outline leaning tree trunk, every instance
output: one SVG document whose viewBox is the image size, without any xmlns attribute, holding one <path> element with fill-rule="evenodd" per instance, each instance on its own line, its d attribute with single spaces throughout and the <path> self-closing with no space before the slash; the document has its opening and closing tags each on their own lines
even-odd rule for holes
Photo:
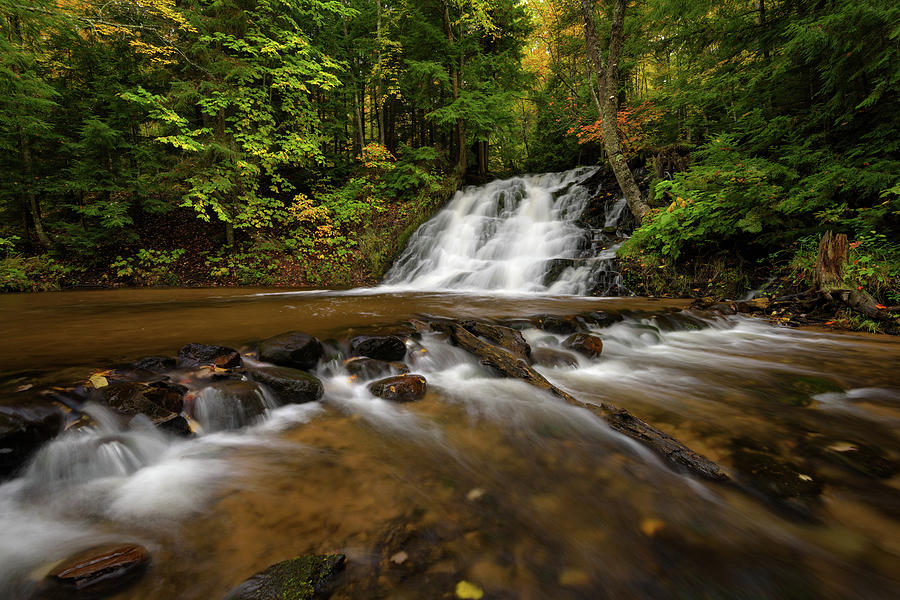
<svg viewBox="0 0 900 600">
<path fill-rule="evenodd" d="M 629 207 L 638 224 L 650 210 L 648 203 L 643 199 L 623 152 L 617 125 L 617 112 L 618 106 L 617 95 L 619 75 L 618 70 L 623 45 L 626 2 L 622 0 L 616 0 L 610 36 L 609 55 L 605 71 L 597 46 L 597 36 L 594 21 L 592 4 L 590 0 L 581 0 L 586 49 L 595 70 L 598 81 L 601 126 L 605 150 L 612 169 Z"/>
</svg>

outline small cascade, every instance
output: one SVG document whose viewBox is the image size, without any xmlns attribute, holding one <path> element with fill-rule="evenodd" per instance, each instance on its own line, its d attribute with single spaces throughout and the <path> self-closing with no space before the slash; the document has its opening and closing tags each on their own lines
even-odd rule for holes
<svg viewBox="0 0 900 600">
<path fill-rule="evenodd" d="M 581 167 L 567 172 L 515 177 L 460 191 L 443 211 L 419 228 L 384 280 L 384 286 L 408 290 L 494 291 L 516 293 L 539 293 L 559 295 L 620 295 L 625 291 L 615 267 L 615 251 L 626 238 L 630 227 L 629 213 L 623 198 L 598 206 L 591 202 L 599 190 L 597 167 Z"/>
<path fill-rule="evenodd" d="M 214 383 L 200 390 L 193 399 L 193 415 L 204 431 L 209 432 L 233 430 L 261 421 L 265 412 L 276 408 L 280 405 L 270 391 L 252 382 L 240 380 L 231 380 Z"/>
</svg>

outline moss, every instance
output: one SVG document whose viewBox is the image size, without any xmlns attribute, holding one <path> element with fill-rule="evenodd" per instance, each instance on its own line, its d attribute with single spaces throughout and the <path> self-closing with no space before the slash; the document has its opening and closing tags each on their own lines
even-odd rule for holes
<svg viewBox="0 0 900 600">
<path fill-rule="evenodd" d="M 226 596 L 226 600 L 311 600 L 318 597 L 330 579 L 343 570 L 347 558 L 342 554 L 329 554 L 327 555 L 307 555 L 280 562 L 253 576 L 241 584 Z"/>
</svg>

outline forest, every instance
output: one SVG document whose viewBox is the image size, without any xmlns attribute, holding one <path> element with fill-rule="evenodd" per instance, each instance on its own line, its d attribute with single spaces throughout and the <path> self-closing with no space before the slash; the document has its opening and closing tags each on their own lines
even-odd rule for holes
<svg viewBox="0 0 900 600">
<path fill-rule="evenodd" d="M 620 185 L 640 225 L 619 252 L 630 288 L 637 294 L 734 297 L 762 284 L 797 290 L 811 286 L 819 241 L 826 232 L 844 233 L 849 241 L 848 278 L 884 309 L 900 304 L 900 7 L 892 0 L 646 0 L 421 0 L 0 0 L 0 261 L 0 289 L 11 292 L 89 285 L 353 285 L 376 282 L 409 237 L 460 185 L 529 172 L 561 171 L 579 165 L 607 165 L 611 186 Z"/>
</svg>

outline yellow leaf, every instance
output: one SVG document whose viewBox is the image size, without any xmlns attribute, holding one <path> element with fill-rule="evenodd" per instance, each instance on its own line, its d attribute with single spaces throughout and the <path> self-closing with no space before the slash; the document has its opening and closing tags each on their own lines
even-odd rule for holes
<svg viewBox="0 0 900 600">
<path fill-rule="evenodd" d="M 108 382 L 107 378 L 100 374 L 95 374 L 90 377 L 90 382 L 94 388 L 101 388 L 107 386 Z"/>
<path fill-rule="evenodd" d="M 457 597 L 464 600 L 480 600 L 484 595 L 483 590 L 478 586 L 470 582 L 464 580 L 459 582 L 456 586 L 455 592 Z"/>
</svg>

